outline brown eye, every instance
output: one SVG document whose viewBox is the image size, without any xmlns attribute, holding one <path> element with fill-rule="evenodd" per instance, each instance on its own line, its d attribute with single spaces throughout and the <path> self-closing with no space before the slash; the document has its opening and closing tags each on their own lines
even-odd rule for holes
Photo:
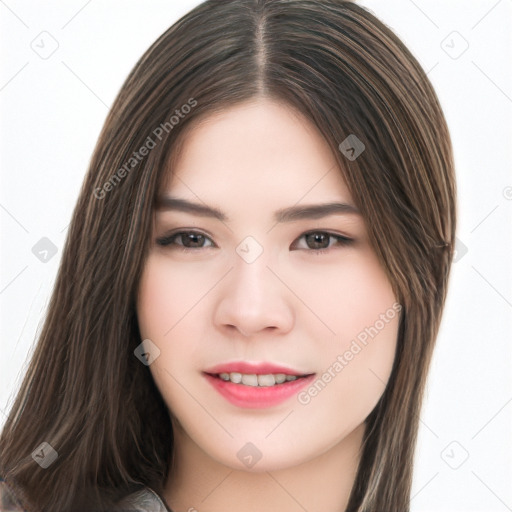
<svg viewBox="0 0 512 512">
<path fill-rule="evenodd" d="M 183 233 L 179 234 L 177 238 L 181 239 L 183 245 L 188 248 L 195 248 L 202 247 L 205 241 L 205 237 L 200 234 L 191 232 L 189 233 Z"/>
<path fill-rule="evenodd" d="M 307 244 L 309 248 L 314 249 L 324 249 L 328 247 L 330 242 L 331 235 L 327 233 L 321 232 L 317 232 L 311 233 L 305 235 Z"/>
<path fill-rule="evenodd" d="M 335 246 L 346 246 L 353 243 L 353 239 L 344 236 L 322 231 L 313 231 L 311 232 L 305 233 L 299 237 L 293 245 L 292 249 L 310 250 L 313 254 L 322 254 L 328 251 Z M 305 244 L 300 242 L 304 239 Z"/>
<path fill-rule="evenodd" d="M 162 246 L 176 246 L 184 250 L 189 249 L 199 249 L 213 247 L 214 245 L 210 238 L 198 232 L 192 231 L 182 231 L 157 239 L 157 243 Z M 205 241 L 210 243 L 205 245 Z"/>
</svg>

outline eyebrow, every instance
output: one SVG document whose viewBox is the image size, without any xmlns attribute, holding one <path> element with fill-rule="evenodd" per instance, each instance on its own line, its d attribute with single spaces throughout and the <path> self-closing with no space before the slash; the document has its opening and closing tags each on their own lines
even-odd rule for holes
<svg viewBox="0 0 512 512">
<path fill-rule="evenodd" d="M 276 223 L 281 223 L 307 219 L 317 219 L 336 214 L 355 214 L 360 215 L 359 210 L 352 204 L 336 202 L 321 204 L 297 205 L 278 210 L 274 214 L 274 219 Z M 175 210 L 199 216 L 214 218 L 224 222 L 231 221 L 225 213 L 216 208 L 184 199 L 168 196 L 158 197 L 156 208 L 157 211 L 168 211 Z"/>
</svg>

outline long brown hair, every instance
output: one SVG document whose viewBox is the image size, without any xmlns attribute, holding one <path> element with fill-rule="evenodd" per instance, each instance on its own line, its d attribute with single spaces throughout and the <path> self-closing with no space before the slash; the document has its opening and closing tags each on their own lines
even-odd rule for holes
<svg viewBox="0 0 512 512">
<path fill-rule="evenodd" d="M 207 115 L 261 95 L 294 106 L 315 124 L 331 147 L 354 200 L 365 219 L 370 239 L 403 308 L 393 371 L 383 395 L 368 418 L 361 457 L 347 512 L 408 511 L 414 454 L 423 391 L 445 299 L 454 243 L 456 212 L 454 170 L 450 137 L 438 99 L 423 69 L 397 36 L 365 8 L 339 0 L 208 0 L 192 10 L 157 39 L 131 71 L 113 105 L 101 133 L 72 218 L 48 312 L 26 375 L 0 436 L 0 475 L 13 487 L 27 509 L 60 512 L 88 507 L 109 509 L 121 496 L 147 485 L 160 492 L 169 473 L 173 439 L 168 410 L 146 367 L 133 354 L 141 340 L 136 317 L 135 296 L 150 241 L 154 201 L 188 129 Z M 44 470 L 30 454 L 45 441 L 59 453 L 57 459 Z M 355 135 L 366 147 L 357 159 L 348 158 L 338 147 L 349 135 Z"/>
</svg>

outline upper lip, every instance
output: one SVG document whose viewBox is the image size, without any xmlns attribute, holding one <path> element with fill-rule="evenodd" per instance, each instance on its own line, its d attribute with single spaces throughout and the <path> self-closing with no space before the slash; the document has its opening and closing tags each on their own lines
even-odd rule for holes
<svg viewBox="0 0 512 512">
<path fill-rule="evenodd" d="M 281 365 L 268 362 L 253 363 L 242 361 L 234 361 L 236 362 L 222 363 L 209 368 L 203 372 L 210 374 L 230 373 L 235 372 L 245 374 L 254 374 L 258 375 L 273 374 L 280 374 L 300 376 L 308 375 L 312 374 Z"/>
</svg>

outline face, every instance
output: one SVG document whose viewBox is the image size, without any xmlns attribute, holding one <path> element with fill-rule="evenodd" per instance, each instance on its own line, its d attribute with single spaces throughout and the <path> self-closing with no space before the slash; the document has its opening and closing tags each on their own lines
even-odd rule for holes
<svg viewBox="0 0 512 512">
<path fill-rule="evenodd" d="M 327 143 L 311 123 L 281 103 L 261 99 L 215 114 L 194 128 L 187 137 L 168 186 L 159 192 L 162 199 L 155 214 L 151 249 L 143 271 L 136 304 L 139 326 L 147 350 L 155 357 L 148 367 L 171 413 L 175 435 L 216 462 L 232 468 L 259 471 L 281 469 L 303 463 L 338 446 L 363 423 L 380 398 L 391 371 L 395 353 L 400 308 L 385 273 L 369 243 L 365 223 L 356 208 Z"/>
</svg>

